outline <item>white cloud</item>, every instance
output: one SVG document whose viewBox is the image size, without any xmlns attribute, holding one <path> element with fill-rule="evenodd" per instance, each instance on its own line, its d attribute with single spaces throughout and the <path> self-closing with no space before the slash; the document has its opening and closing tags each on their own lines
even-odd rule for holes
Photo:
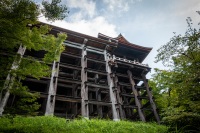
<svg viewBox="0 0 200 133">
<path fill-rule="evenodd" d="M 65 0 L 62 2 L 67 4 L 66 5 L 70 8 L 74 8 L 79 10 L 78 15 L 77 13 L 73 14 L 74 18 L 72 18 L 76 20 L 78 19 L 85 18 L 83 17 L 88 17 L 93 18 L 91 17 L 95 16 L 96 12 L 96 3 L 94 1 L 90 0 Z"/>
<path fill-rule="evenodd" d="M 60 27 L 78 32 L 92 36 L 97 37 L 98 33 L 102 33 L 104 34 L 112 37 L 116 37 L 118 35 L 116 31 L 116 29 L 117 29 L 115 25 L 110 23 L 104 16 L 99 16 L 97 10 L 96 6 L 96 2 L 92 0 L 63 0 L 62 3 L 67 5 L 70 11 L 70 8 L 73 9 L 73 13 L 69 14 L 69 18 L 67 18 L 67 21 L 56 21 L 52 23 L 46 21 L 44 17 L 40 18 L 39 20 L 43 22 L 47 23 Z"/>
<path fill-rule="evenodd" d="M 127 12 L 129 10 L 130 6 L 130 4 L 134 4 L 132 3 L 143 1 L 141 0 L 126 0 L 128 1 L 124 0 L 103 0 L 103 1 L 107 6 L 107 7 L 110 11 L 114 11 L 117 12 L 115 11 L 120 12 Z"/>
<path fill-rule="evenodd" d="M 128 11 L 129 9 L 128 2 L 123 0 L 103 0 L 103 1 L 107 6 L 110 11 L 116 11 L 114 10 L 123 11 Z"/>
<path fill-rule="evenodd" d="M 83 19 L 79 21 L 73 22 L 61 21 L 57 21 L 53 23 L 50 23 L 51 24 L 60 27 L 78 32 L 89 35 L 96 37 L 99 32 L 112 37 L 116 37 L 118 35 L 116 31 L 116 26 L 112 24 L 109 23 L 104 17 L 100 16 L 96 17 L 95 18 L 88 21 L 87 19 L 87 21 Z M 40 18 L 40 21 L 47 23 L 49 23 L 49 22 L 46 21 L 45 18 Z"/>
</svg>

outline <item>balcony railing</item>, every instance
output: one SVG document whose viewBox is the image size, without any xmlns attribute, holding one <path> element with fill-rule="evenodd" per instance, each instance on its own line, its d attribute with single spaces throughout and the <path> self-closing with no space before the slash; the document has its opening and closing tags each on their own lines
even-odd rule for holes
<svg viewBox="0 0 200 133">
<path fill-rule="evenodd" d="M 145 67 L 149 67 L 148 64 L 143 64 L 134 60 L 134 61 L 122 58 L 114 56 L 113 57 L 113 61 L 115 61 L 115 60 L 127 63 L 141 66 Z"/>
</svg>

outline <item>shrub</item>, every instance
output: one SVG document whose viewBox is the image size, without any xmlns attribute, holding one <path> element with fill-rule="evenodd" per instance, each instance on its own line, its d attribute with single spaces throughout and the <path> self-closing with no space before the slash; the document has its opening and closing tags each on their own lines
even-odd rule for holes
<svg viewBox="0 0 200 133">
<path fill-rule="evenodd" d="M 168 130 L 166 126 L 159 125 L 155 123 L 131 122 L 129 121 L 123 121 L 115 122 L 111 120 L 107 120 L 93 119 L 89 120 L 83 119 L 77 119 L 69 121 L 66 121 L 66 119 L 54 117 L 41 116 L 33 117 L 22 117 L 18 116 L 12 119 L 8 118 L 0 118 L 0 132 L 13 133 L 66 133 L 134 133 L 164 133 Z"/>
<path fill-rule="evenodd" d="M 182 133 L 190 133 L 194 132 L 195 133 L 199 133 L 200 131 L 200 115 L 198 114 L 192 113 L 188 113 L 184 112 L 181 114 L 174 115 L 172 116 L 164 117 L 163 120 L 164 124 L 165 124 L 170 127 L 169 130 L 169 131 L 173 132 L 171 131 L 177 131 L 177 130 Z"/>
</svg>

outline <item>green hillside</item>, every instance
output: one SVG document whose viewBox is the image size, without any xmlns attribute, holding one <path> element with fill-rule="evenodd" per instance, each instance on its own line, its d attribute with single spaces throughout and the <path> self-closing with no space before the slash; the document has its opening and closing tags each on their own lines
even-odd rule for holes
<svg viewBox="0 0 200 133">
<path fill-rule="evenodd" d="M 159 125 L 155 123 L 132 122 L 127 121 L 123 121 L 115 122 L 111 120 L 107 120 L 93 119 L 89 120 L 83 119 L 76 120 L 66 121 L 66 119 L 54 117 L 40 116 L 36 117 L 16 117 L 12 119 L 8 118 L 0 118 L 0 132 L 11 133 L 64 133 L 164 133 L 168 130 L 166 126 Z"/>
</svg>

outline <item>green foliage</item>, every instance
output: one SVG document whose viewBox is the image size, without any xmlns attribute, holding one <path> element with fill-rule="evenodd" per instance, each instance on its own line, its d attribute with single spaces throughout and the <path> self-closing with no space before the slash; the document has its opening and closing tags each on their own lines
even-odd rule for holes
<svg viewBox="0 0 200 133">
<path fill-rule="evenodd" d="M 15 84 L 13 86 L 14 89 L 12 89 L 10 90 L 13 95 L 15 96 L 16 102 L 13 106 L 9 107 L 6 108 L 6 112 L 4 113 L 12 115 L 18 114 L 25 115 L 37 115 L 37 112 L 34 112 L 39 109 L 40 105 L 36 102 L 37 98 L 39 98 L 39 93 L 31 93 L 29 92 L 27 87 L 26 86 L 22 86 L 21 82 L 15 82 Z"/>
<path fill-rule="evenodd" d="M 195 133 L 200 132 L 200 116 L 199 114 L 189 113 L 185 113 L 185 112 L 179 115 L 175 115 L 175 114 L 172 116 L 166 117 L 162 120 L 164 121 L 166 125 L 170 126 L 169 131 L 173 131 L 178 129 L 179 132 L 183 133 L 187 132 L 185 133 Z"/>
<path fill-rule="evenodd" d="M 158 55 L 156 57 L 156 62 L 160 61 L 166 66 L 171 69 L 167 70 L 163 70 L 155 69 L 156 72 L 150 82 L 152 89 L 153 87 L 155 97 L 159 107 L 161 111 L 161 115 L 164 122 L 173 126 L 177 126 L 178 129 L 184 129 L 180 132 L 186 132 L 185 128 L 181 128 L 181 126 L 186 127 L 191 127 L 196 124 L 197 120 L 199 123 L 200 119 L 199 115 L 200 113 L 200 96 L 199 98 L 200 92 L 200 29 L 192 28 L 192 22 L 191 18 L 187 18 L 188 28 L 185 35 L 174 35 L 167 44 L 163 45 L 158 51 Z M 199 116 L 195 119 L 194 121 L 194 116 Z"/>
<path fill-rule="evenodd" d="M 66 119 L 53 117 L 41 116 L 43 117 L 16 117 L 12 119 L 6 118 L 0 118 L 0 131 L 10 133 L 14 133 L 12 132 L 19 133 L 23 133 L 27 132 L 32 133 L 40 132 L 41 133 L 58 133 L 56 132 L 63 133 L 134 133 L 164 133 L 168 130 L 166 126 L 158 125 L 155 123 L 132 122 L 126 121 L 121 121 L 117 122 L 109 120 L 105 120 L 93 119 L 89 120 L 83 119 L 78 120 L 66 121 Z"/>
<path fill-rule="evenodd" d="M 54 60 L 58 60 L 59 55 L 64 49 L 63 42 L 66 38 L 66 33 L 59 33 L 56 37 L 47 33 L 51 30 L 51 27 L 44 25 L 39 26 L 38 18 L 42 14 L 49 20 L 53 21 L 56 20 L 61 20 L 65 18 L 68 12 L 66 6 L 60 4 L 59 6 L 60 0 L 52 0 L 53 3 L 43 2 L 43 7 L 39 7 L 33 0 L 0 0 L 0 46 L 1 44 L 0 53 L 0 73 L 1 71 L 0 80 L 0 103 L 3 96 L 8 89 L 15 95 L 20 97 L 19 100 L 17 109 L 26 112 L 31 111 L 39 107 L 35 101 L 38 95 L 33 95 L 29 93 L 24 93 L 29 89 L 25 89 L 20 83 L 20 81 L 25 79 L 28 76 L 30 76 L 38 79 L 45 76 L 48 77 L 51 71 L 48 64 L 53 62 Z M 40 59 L 35 59 L 31 57 L 27 57 L 21 58 L 21 56 L 15 53 L 19 47 L 19 45 L 27 49 L 25 50 L 46 51 L 44 58 Z M 6 77 L 9 73 L 11 74 L 12 80 L 6 82 L 11 85 L 9 87 L 3 87 L 5 82 Z M 19 66 L 14 69 L 11 68 L 13 62 L 15 62 L 15 66 Z M 15 92 L 17 91 L 23 91 L 22 95 Z"/>
<path fill-rule="evenodd" d="M 69 13 L 66 6 L 64 5 L 59 5 L 61 6 L 57 5 L 62 1 L 60 0 L 52 0 L 51 3 L 46 2 L 48 1 L 43 1 L 42 4 L 44 6 L 44 10 L 43 8 L 42 12 L 48 20 L 53 20 L 51 21 L 57 20 L 61 20 L 65 18 L 66 17 L 67 17 L 65 13 Z"/>
</svg>

